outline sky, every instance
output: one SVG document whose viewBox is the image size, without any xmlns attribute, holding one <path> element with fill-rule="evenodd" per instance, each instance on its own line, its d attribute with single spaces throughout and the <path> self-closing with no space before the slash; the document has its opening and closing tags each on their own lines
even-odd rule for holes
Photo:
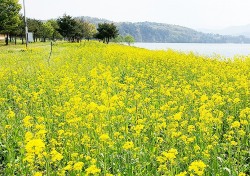
<svg viewBox="0 0 250 176">
<path fill-rule="evenodd" d="M 142 22 L 146 21 L 180 25 L 196 29 L 222 29 L 231 26 L 237 26 L 250 24 L 250 0 L 25 0 L 27 17 L 45 20 L 53 18 L 57 18 L 65 14 L 73 16 L 86 16 L 102 18 L 117 22 Z M 20 4 L 23 4 L 23 0 L 19 0 Z"/>
</svg>

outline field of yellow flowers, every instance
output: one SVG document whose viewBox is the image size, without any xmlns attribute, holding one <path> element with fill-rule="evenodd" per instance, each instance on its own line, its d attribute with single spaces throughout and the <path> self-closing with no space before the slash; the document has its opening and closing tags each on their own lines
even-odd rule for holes
<svg viewBox="0 0 250 176">
<path fill-rule="evenodd" d="M 29 49 L 25 50 L 20 47 L 0 47 L 0 175 L 9 176 L 17 175 L 36 176 L 78 176 L 90 175 L 115 176 L 203 176 L 246 176 L 250 174 L 249 165 L 250 161 L 249 140 L 250 124 L 250 57 L 224 61 L 171 51 L 153 51 L 114 44 L 107 45 L 96 42 L 85 42 L 78 44 L 58 43 L 54 45 L 52 56 L 49 60 L 49 45 L 30 45 Z"/>
</svg>

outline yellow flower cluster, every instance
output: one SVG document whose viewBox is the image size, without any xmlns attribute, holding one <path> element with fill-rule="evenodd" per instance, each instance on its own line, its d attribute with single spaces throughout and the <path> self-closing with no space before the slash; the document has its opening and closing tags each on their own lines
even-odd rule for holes
<svg viewBox="0 0 250 176">
<path fill-rule="evenodd" d="M 22 50 L 22 46 L 16 46 L 0 47 L 0 175 L 56 175 L 60 176 L 73 175 L 118 175 L 168 175 L 172 176 L 233 175 L 243 176 L 248 174 L 248 167 L 250 123 L 250 58 L 238 56 L 230 60 L 220 60 L 216 58 L 207 58 L 190 53 L 186 54 L 173 51 L 153 51 L 114 44 L 108 45 L 93 41 L 80 43 L 70 43 L 58 42 L 54 45 L 52 57 L 48 59 L 49 44 L 45 43 L 31 44 L 28 50 Z"/>
<path fill-rule="evenodd" d="M 124 143 L 123 147 L 125 150 L 133 149 L 134 147 L 134 143 L 132 142 L 125 142 L 125 145 Z"/>
<path fill-rule="evenodd" d="M 188 170 L 192 172 L 193 170 L 194 174 L 195 174 L 199 176 L 202 176 L 204 173 L 204 169 L 205 171 L 206 165 L 201 161 L 195 161 L 191 163 L 188 169 Z"/>
</svg>

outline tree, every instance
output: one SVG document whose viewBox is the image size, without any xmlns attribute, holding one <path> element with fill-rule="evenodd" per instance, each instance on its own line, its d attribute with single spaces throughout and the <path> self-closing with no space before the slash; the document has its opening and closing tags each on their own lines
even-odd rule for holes
<svg viewBox="0 0 250 176">
<path fill-rule="evenodd" d="M 42 21 L 34 19 L 27 19 L 27 21 L 30 33 L 31 32 L 33 32 L 33 36 L 35 43 L 37 40 L 37 39 L 42 37 L 43 29 L 43 25 Z"/>
<path fill-rule="evenodd" d="M 124 42 L 124 37 L 122 35 L 118 35 L 117 37 L 110 41 L 117 43 L 121 43 Z"/>
<path fill-rule="evenodd" d="M 95 39 L 96 38 L 100 40 L 103 40 L 103 43 L 107 43 L 108 44 L 110 40 L 111 39 L 112 39 L 117 37 L 119 33 L 117 32 L 119 32 L 116 26 L 112 23 L 108 24 L 110 23 L 99 23 L 98 26 L 97 31 L 99 32 L 95 35 Z"/>
<path fill-rule="evenodd" d="M 50 23 L 53 28 L 52 40 L 55 41 L 57 39 L 62 39 L 63 38 L 61 34 L 58 32 L 59 28 L 59 26 L 56 20 L 49 20 L 48 22 Z"/>
<path fill-rule="evenodd" d="M 65 38 L 63 39 L 68 39 L 70 42 L 74 36 L 75 28 L 76 24 L 76 20 L 75 20 L 70 16 L 65 14 L 63 17 L 57 19 L 57 21 L 59 28 L 58 30 L 60 34 Z"/>
<path fill-rule="evenodd" d="M 25 29 L 24 18 L 20 13 L 19 15 L 20 22 L 17 27 L 16 29 L 11 32 L 10 31 L 10 36 L 9 36 L 11 39 L 11 36 L 14 36 L 15 45 L 16 43 L 16 38 L 19 37 L 21 38 L 22 42 L 23 45 L 24 43 L 23 37 L 25 36 Z"/>
<path fill-rule="evenodd" d="M 73 36 L 72 35 L 74 28 L 76 22 L 75 21 L 72 17 L 65 14 L 63 17 L 57 19 L 57 21 L 59 28 L 58 30 L 61 35 L 66 39 L 71 40 L 69 39 Z"/>
<path fill-rule="evenodd" d="M 82 22 L 78 20 L 76 20 L 76 23 L 74 27 L 74 31 L 73 31 L 74 33 L 73 37 L 73 41 L 77 40 L 76 41 L 78 42 L 81 41 L 81 40 L 84 36 L 84 26 Z"/>
<path fill-rule="evenodd" d="M 15 30 L 18 26 L 20 22 L 19 13 L 20 9 L 21 11 L 21 6 L 22 5 L 18 4 L 18 0 L 1 0 L 0 3 L 0 32 L 5 33 L 7 36 L 6 41 L 6 45 L 8 45 L 8 42 L 9 34 Z"/>
<path fill-rule="evenodd" d="M 83 37 L 83 25 L 80 21 L 75 19 L 70 16 L 66 15 L 64 15 L 64 16 L 58 19 L 57 20 L 57 21 L 59 28 L 58 30 L 60 34 L 65 38 L 63 39 L 67 39 L 69 41 L 73 41 L 71 42 L 77 41 L 79 42 Z"/>
<path fill-rule="evenodd" d="M 83 31 L 84 39 L 85 37 L 88 41 L 89 40 L 94 37 L 94 36 L 97 32 L 95 25 L 88 22 L 83 22 Z"/>
<path fill-rule="evenodd" d="M 134 37 L 130 35 L 126 35 L 128 36 L 125 36 L 124 41 L 130 46 L 132 42 L 133 44 L 135 41 Z"/>
<path fill-rule="evenodd" d="M 104 38 L 104 34 L 99 32 L 98 31 L 95 35 L 94 33 L 94 38 L 98 39 L 100 43 L 101 40 L 103 40 L 103 42 L 105 42 Z"/>
<path fill-rule="evenodd" d="M 42 39 L 43 43 L 44 41 L 45 43 L 47 38 L 51 39 L 53 34 L 54 30 L 50 22 L 46 21 L 48 22 L 43 23 L 41 29 Z"/>
</svg>

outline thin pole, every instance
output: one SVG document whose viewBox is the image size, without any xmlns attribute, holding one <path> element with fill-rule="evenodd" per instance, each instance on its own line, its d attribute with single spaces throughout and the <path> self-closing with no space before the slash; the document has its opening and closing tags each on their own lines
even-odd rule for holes
<svg viewBox="0 0 250 176">
<path fill-rule="evenodd" d="M 25 0 L 23 0 L 24 16 L 25 26 L 25 31 L 26 45 L 26 49 L 28 46 L 28 28 L 26 15 L 25 4 Z"/>
</svg>

